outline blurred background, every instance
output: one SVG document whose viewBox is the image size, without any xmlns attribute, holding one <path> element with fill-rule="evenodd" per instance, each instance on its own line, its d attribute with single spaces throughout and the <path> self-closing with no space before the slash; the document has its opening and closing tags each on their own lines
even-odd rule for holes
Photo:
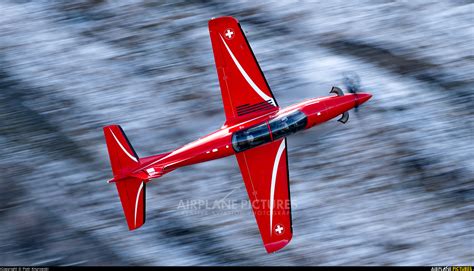
<svg viewBox="0 0 474 271">
<path fill-rule="evenodd" d="M 0 4 L 0 202 L 0 264 L 5 265 L 419 265 L 473 265 L 474 215 L 473 100 L 474 78 L 474 4 L 470 1 L 278 1 L 272 2 L 248 1 L 161 1 L 129 0 L 120 1 L 92 0 L 51 1 L 3 0 Z M 226 200 L 241 203 L 248 199 L 236 160 L 232 157 L 180 169 L 149 184 L 147 194 L 147 223 L 137 231 L 128 231 L 115 187 L 105 182 L 112 176 L 102 130 L 103 125 L 121 124 L 140 157 L 171 150 L 219 128 L 225 120 L 207 25 L 209 18 L 230 15 L 238 17 L 280 106 L 286 106 L 307 98 L 327 95 L 333 84 L 346 90 L 343 79 L 346 73 L 359 75 L 361 90 L 372 93 L 374 97 L 356 112 L 350 111 L 350 121 L 344 126 L 334 120 L 289 138 L 289 161 L 293 207 L 293 240 L 286 248 L 272 255 L 266 255 L 251 209 L 237 207 L 220 213 L 201 205 L 196 209 L 186 207 L 188 202 Z"/>
</svg>

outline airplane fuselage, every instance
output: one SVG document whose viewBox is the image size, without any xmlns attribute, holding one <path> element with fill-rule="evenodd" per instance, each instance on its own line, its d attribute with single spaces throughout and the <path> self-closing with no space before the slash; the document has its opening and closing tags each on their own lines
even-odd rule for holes
<svg viewBox="0 0 474 271">
<path fill-rule="evenodd" d="M 240 152 L 266 144 L 299 131 L 308 129 L 314 126 L 329 120 L 361 104 L 370 99 L 371 95 L 366 93 L 348 94 L 342 96 L 329 96 L 310 99 L 264 115 L 259 115 L 249 120 L 232 124 L 225 124 L 218 130 L 214 132 L 164 155 L 141 158 L 143 162 L 141 166 L 130 175 L 147 180 L 155 178 L 181 167 L 230 156 Z"/>
</svg>

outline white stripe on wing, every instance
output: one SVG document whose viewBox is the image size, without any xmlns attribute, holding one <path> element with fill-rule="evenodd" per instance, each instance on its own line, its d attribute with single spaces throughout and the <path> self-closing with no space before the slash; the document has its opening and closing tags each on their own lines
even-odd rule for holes
<svg viewBox="0 0 474 271">
<path fill-rule="evenodd" d="M 276 155 L 273 168 L 271 184 L 270 197 L 270 233 L 272 236 L 273 230 L 273 216 L 274 198 L 274 194 L 276 181 L 280 159 L 285 149 L 286 143 L 286 139 L 287 138 L 283 139 L 280 145 Z"/>
<path fill-rule="evenodd" d="M 226 48 L 235 64 L 245 79 L 248 83 L 258 95 L 262 97 L 265 101 L 270 100 L 272 105 L 276 106 L 274 99 L 265 94 L 253 81 L 245 71 L 237 60 L 221 35 L 219 35 L 221 38 Z"/>
</svg>

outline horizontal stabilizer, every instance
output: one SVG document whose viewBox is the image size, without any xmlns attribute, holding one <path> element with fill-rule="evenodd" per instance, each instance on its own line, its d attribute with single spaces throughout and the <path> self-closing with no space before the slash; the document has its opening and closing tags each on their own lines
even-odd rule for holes
<svg viewBox="0 0 474 271">
<path fill-rule="evenodd" d="M 122 129 L 119 125 L 110 125 L 103 128 L 106 142 L 109 154 L 111 165 L 114 177 L 123 176 L 127 174 L 138 167 L 139 163 L 140 165 L 139 159 L 136 153 L 129 142 L 125 134 Z"/>
<path fill-rule="evenodd" d="M 104 127 L 104 133 L 109 154 L 112 170 L 115 178 L 112 180 L 116 185 L 125 216 L 130 230 L 133 230 L 143 225 L 145 221 L 145 194 L 146 180 L 129 176 L 129 174 L 140 166 L 141 162 L 136 153 L 133 149 L 121 127 L 117 125 L 112 125 Z"/>
<path fill-rule="evenodd" d="M 120 199 L 127 222 L 129 229 L 132 230 L 137 229 L 145 223 L 145 211 L 146 185 L 145 180 L 140 179 L 131 177 L 128 177 L 116 182 L 116 184 Z"/>
</svg>

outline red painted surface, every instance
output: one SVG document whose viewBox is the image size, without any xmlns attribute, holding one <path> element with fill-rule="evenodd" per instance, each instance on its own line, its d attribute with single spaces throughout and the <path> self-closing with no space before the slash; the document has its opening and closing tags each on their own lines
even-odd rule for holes
<svg viewBox="0 0 474 271">
<path fill-rule="evenodd" d="M 287 163 L 286 139 L 279 139 L 271 143 L 256 147 L 252 149 L 236 154 L 248 194 L 261 235 L 265 247 L 269 253 L 275 251 L 280 248 L 277 244 L 288 243 L 292 237 L 291 207 L 289 191 L 289 183 Z M 284 148 L 280 155 L 277 154 L 280 148 Z M 274 166 L 276 171 L 274 174 Z M 274 188 L 272 191 L 272 183 Z M 276 232 L 277 226 L 279 230 Z"/>
<path fill-rule="evenodd" d="M 278 111 L 275 100 L 245 37 L 237 20 L 232 17 L 221 17 L 209 21 L 209 29 L 220 86 L 227 121 L 226 124 L 232 124 L 239 123 L 243 118 L 238 115 L 239 109 L 245 109 L 247 105 L 260 103 L 272 99 L 274 103 L 262 104 L 260 112 L 255 112 L 249 113 L 253 116 L 257 116 L 263 113 Z M 239 67 L 245 72 L 243 76 Z M 249 77 L 251 81 L 250 85 L 248 82 Z M 253 90 L 256 87 L 258 91 Z"/>
<path fill-rule="evenodd" d="M 351 109 L 364 103 L 372 97 L 369 93 L 348 94 L 341 96 L 332 95 L 325 97 L 310 99 L 286 108 L 279 108 L 271 92 L 237 20 L 229 16 L 209 20 L 209 28 L 226 117 L 226 123 L 218 130 L 171 152 L 143 158 L 138 158 L 120 127 L 116 125 L 104 126 L 104 131 L 114 176 L 109 182 L 115 181 L 130 231 L 139 227 L 145 222 L 145 183 L 181 167 L 229 156 L 236 155 L 265 248 L 269 253 L 277 251 L 287 245 L 292 237 L 291 211 L 286 142 L 286 138 L 275 138 L 275 134 L 271 132 L 269 123 L 298 110 L 304 113 L 307 121 L 304 130 L 334 118 Z M 263 131 L 269 132 L 267 143 L 237 153 L 233 146 L 232 138 L 235 133 L 259 125 L 264 125 Z"/>
</svg>

